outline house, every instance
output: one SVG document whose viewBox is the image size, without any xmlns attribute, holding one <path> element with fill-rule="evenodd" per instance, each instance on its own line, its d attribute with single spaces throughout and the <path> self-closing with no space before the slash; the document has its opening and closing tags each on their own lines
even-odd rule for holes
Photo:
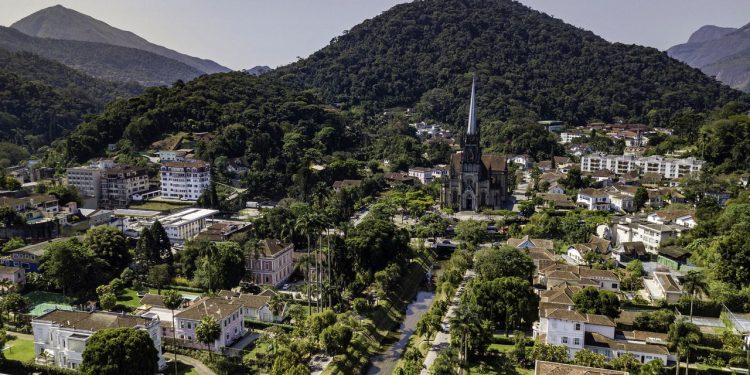
<svg viewBox="0 0 750 375">
<path fill-rule="evenodd" d="M 23 286 L 26 282 L 26 278 L 24 268 L 19 267 L 0 266 L 0 280 L 6 280 L 10 281 L 13 285 L 19 285 Z"/>
<path fill-rule="evenodd" d="M 272 239 L 261 240 L 256 248 L 256 253 L 248 256 L 246 260 L 246 269 L 252 276 L 255 283 L 261 285 L 268 285 L 277 286 L 282 284 L 287 280 L 294 270 L 293 257 L 294 247 L 292 243 L 284 243 L 278 240 Z"/>
<path fill-rule="evenodd" d="M 212 223 L 202 230 L 196 238 L 211 241 L 228 241 L 233 234 L 247 232 L 251 227 L 251 223 L 245 221 L 213 220 Z"/>
<path fill-rule="evenodd" d="M 160 321 L 160 326 L 164 340 L 170 340 L 173 336 L 173 330 L 172 311 L 165 306 L 162 296 L 157 294 L 146 293 L 140 300 L 140 304 L 135 314 L 139 316 L 155 319 L 158 318 Z M 186 297 L 180 306 L 174 311 L 176 313 L 189 306 L 190 302 Z"/>
<path fill-rule="evenodd" d="M 243 175 L 247 173 L 249 169 L 245 164 L 242 158 L 233 158 L 228 161 L 226 168 L 228 172 L 237 174 L 238 175 Z"/>
<path fill-rule="evenodd" d="M 89 338 L 100 329 L 127 327 L 145 331 L 149 334 L 158 353 L 158 368 L 163 369 L 167 366 L 162 353 L 162 337 L 159 318 L 154 319 L 119 313 L 53 310 L 32 320 L 31 324 L 34 338 L 34 350 L 37 363 L 47 365 L 52 364 L 62 368 L 76 369 L 80 368 L 82 361 L 82 356 Z"/>
<path fill-rule="evenodd" d="M 610 192 L 608 195 L 610 202 L 610 206 L 613 211 L 622 212 L 633 212 L 635 209 L 634 197 L 633 196 L 616 192 Z"/>
<path fill-rule="evenodd" d="M 532 239 L 527 235 L 521 238 L 509 238 L 506 243 L 509 246 L 513 247 L 526 249 L 533 248 L 540 248 L 552 251 L 554 250 L 554 244 L 552 240 L 542 239 Z"/>
<path fill-rule="evenodd" d="M 666 246 L 668 247 L 659 248 L 658 251 L 657 262 L 661 264 L 676 270 L 680 269 L 682 265 L 687 265 L 690 256 L 690 252 L 681 247 L 677 246 Z"/>
<path fill-rule="evenodd" d="M 389 185 L 394 185 L 400 183 L 408 185 L 413 185 L 417 179 L 413 177 L 408 175 L 408 173 L 400 172 L 389 172 L 384 174 L 384 178 Z"/>
<path fill-rule="evenodd" d="M 560 143 L 565 144 L 571 143 L 574 139 L 579 138 L 587 136 L 586 135 L 580 132 L 562 132 L 561 134 L 560 132 L 561 138 L 561 139 Z"/>
<path fill-rule="evenodd" d="M 413 167 L 408 170 L 408 175 L 417 179 L 423 184 L 428 184 L 432 182 L 433 178 L 432 168 L 417 167 Z"/>
<path fill-rule="evenodd" d="M 535 266 L 535 272 L 541 268 L 551 265 L 556 263 L 557 259 L 553 251 L 547 249 L 541 248 L 528 248 L 527 253 L 531 258 Z"/>
<path fill-rule="evenodd" d="M 508 162 L 511 163 L 518 165 L 520 169 L 525 170 L 532 167 L 533 160 L 529 155 L 525 154 L 522 155 L 517 155 L 513 156 L 508 159 Z"/>
<path fill-rule="evenodd" d="M 610 186 L 613 184 L 613 180 L 615 176 L 613 172 L 607 169 L 601 169 L 591 173 L 591 178 L 595 181 L 599 183 L 604 187 Z"/>
<path fill-rule="evenodd" d="M 547 192 L 551 194 L 565 194 L 565 189 L 557 182 L 553 182 L 548 189 Z"/>
<path fill-rule="evenodd" d="M 704 192 L 703 194 L 703 198 L 711 198 L 715 200 L 721 207 L 725 206 L 727 202 L 731 197 L 732 196 L 728 193 L 724 192 Z"/>
<path fill-rule="evenodd" d="M 18 267 L 24 269 L 25 272 L 37 272 L 39 268 L 39 261 L 46 251 L 46 248 L 52 243 L 60 241 L 65 241 L 71 239 L 69 236 L 64 238 L 58 238 L 47 241 L 29 245 L 11 251 L 5 256 L 0 259 L 0 264 L 7 267 Z"/>
<path fill-rule="evenodd" d="M 635 260 L 639 260 L 646 261 L 650 259 L 650 257 L 646 250 L 645 245 L 640 240 L 635 242 L 625 242 L 621 243 L 619 248 L 615 252 L 615 257 L 618 261 L 622 263 L 626 263 Z"/>
<path fill-rule="evenodd" d="M 613 272 L 609 270 L 602 270 L 581 266 L 562 264 L 554 264 L 547 267 L 541 268 L 538 272 L 538 283 L 549 290 L 561 285 L 584 287 L 593 287 L 614 292 L 620 292 L 620 284 L 618 276 Z"/>
<path fill-rule="evenodd" d="M 604 261 L 610 257 L 612 249 L 610 241 L 591 235 L 588 243 L 582 244 L 575 244 L 570 246 L 567 251 L 567 255 L 579 264 L 582 265 L 588 264 L 585 260 L 586 254 L 592 252 L 596 255 L 599 262 Z"/>
<path fill-rule="evenodd" d="M 189 307 L 181 311 L 175 315 L 175 332 L 178 339 L 182 341 L 183 345 L 199 348 L 205 348 L 205 345 L 197 341 L 195 330 L 200 320 L 205 316 L 212 316 L 219 324 L 221 331 L 219 338 L 209 345 L 214 352 L 230 345 L 245 335 L 246 331 L 244 324 L 246 318 L 267 322 L 280 322 L 283 317 L 283 306 L 278 315 L 274 313 L 269 305 L 271 297 L 266 296 L 242 294 L 229 291 L 221 291 L 217 297 L 205 297 L 192 303 Z"/>
<path fill-rule="evenodd" d="M 544 201 L 544 206 L 558 210 L 572 210 L 577 208 L 576 204 L 565 194 L 544 193 L 536 195 Z"/>
<path fill-rule="evenodd" d="M 605 191 L 601 189 L 586 188 L 587 189 L 580 189 L 577 195 L 576 203 L 589 210 L 610 211 L 610 205 L 609 194 Z"/>
<path fill-rule="evenodd" d="M 661 210 L 652 213 L 647 216 L 647 221 L 650 222 L 660 224 L 674 224 L 683 226 L 689 228 L 694 228 L 696 224 L 695 219 L 694 221 L 695 210 Z"/>
<path fill-rule="evenodd" d="M 98 209 L 79 209 L 80 213 L 89 220 L 89 226 L 92 227 L 107 224 L 111 221 L 112 217 L 114 211 L 110 210 Z"/>
<path fill-rule="evenodd" d="M 335 181 L 333 184 L 333 190 L 337 192 L 341 190 L 342 189 L 358 187 L 362 184 L 362 180 L 338 180 L 340 181 Z"/>
<path fill-rule="evenodd" d="M 669 304 L 677 303 L 684 294 L 680 286 L 669 272 L 653 272 L 653 279 L 645 279 L 644 284 L 652 301 L 665 300 Z"/>
<path fill-rule="evenodd" d="M 569 375 L 628 375 L 627 372 L 605 369 L 567 364 L 537 360 L 535 363 L 534 375 L 560 375 L 564 374 Z"/>
<path fill-rule="evenodd" d="M 585 349 L 603 355 L 609 360 L 620 356 L 625 353 L 631 353 L 642 363 L 659 360 L 666 364 L 670 353 L 665 346 L 620 340 L 615 338 L 615 321 L 608 316 L 582 313 L 567 309 L 557 309 L 548 312 L 545 316 L 540 316 L 540 321 L 534 324 L 534 338 L 547 344 L 562 345 L 567 346 L 569 357 L 573 358 L 576 352 Z"/>
</svg>

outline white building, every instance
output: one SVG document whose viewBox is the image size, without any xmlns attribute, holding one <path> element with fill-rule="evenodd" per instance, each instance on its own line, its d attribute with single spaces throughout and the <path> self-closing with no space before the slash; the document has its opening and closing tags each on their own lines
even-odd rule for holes
<svg viewBox="0 0 750 375">
<path fill-rule="evenodd" d="M 567 347 L 570 358 L 574 357 L 575 353 L 584 349 L 603 355 L 609 360 L 620 356 L 625 353 L 632 353 L 640 362 L 645 363 L 655 360 L 659 360 L 666 364 L 669 357 L 669 352 L 665 346 L 615 339 L 615 329 L 616 325 L 612 318 L 602 315 L 580 313 L 573 310 L 551 308 L 540 312 L 540 321 L 534 325 L 534 338 L 548 344 L 563 345 Z"/>
<path fill-rule="evenodd" d="M 67 169 L 67 184 L 76 188 L 83 198 L 94 198 L 97 203 L 101 194 L 100 182 L 102 169 L 94 167 L 75 167 Z"/>
<path fill-rule="evenodd" d="M 417 167 L 413 167 L 408 170 L 408 175 L 416 178 L 423 184 L 428 184 L 432 182 L 433 178 L 433 172 L 431 168 Z"/>
<path fill-rule="evenodd" d="M 210 225 L 210 218 L 218 212 L 217 210 L 193 208 L 190 208 L 159 219 L 165 230 L 169 238 L 173 242 L 180 242 L 191 239 L 197 235 L 203 230 Z"/>
<path fill-rule="evenodd" d="M 613 219 L 613 228 L 612 232 L 613 236 L 613 242 L 620 244 L 627 242 L 643 242 L 648 253 L 656 254 L 662 243 L 668 240 L 678 237 L 689 228 L 680 225 L 670 224 L 662 224 L 650 222 L 639 217 L 631 216 Z"/>
<path fill-rule="evenodd" d="M 586 135 L 585 134 L 577 132 L 563 132 L 559 135 L 561 135 L 561 143 L 563 144 L 567 144 L 573 141 L 574 139 L 583 137 Z"/>
<path fill-rule="evenodd" d="M 609 194 L 605 190 L 601 189 L 586 188 L 587 189 L 580 189 L 577 195 L 576 203 L 582 205 L 589 210 L 610 211 L 610 203 Z"/>
<path fill-rule="evenodd" d="M 128 327 L 146 331 L 150 335 L 158 354 L 158 365 L 160 369 L 166 368 L 166 364 L 162 354 L 162 339 L 159 319 L 154 319 L 116 313 L 54 310 L 32 320 L 32 327 L 34 338 L 34 345 L 36 362 L 42 364 L 53 364 L 57 366 L 72 369 L 77 369 L 81 367 L 83 353 L 88 339 L 97 331 L 102 329 Z"/>
<path fill-rule="evenodd" d="M 160 162 L 175 161 L 183 161 L 187 153 L 186 151 L 180 150 L 162 150 L 157 153 L 159 156 Z"/>
<path fill-rule="evenodd" d="M 647 221 L 658 224 L 674 224 L 690 228 L 694 228 L 696 224 L 694 217 L 694 210 L 678 210 L 674 211 L 659 211 L 651 213 L 647 217 Z"/>
<path fill-rule="evenodd" d="M 654 156 L 642 157 L 631 155 L 617 155 L 589 154 L 581 157 L 581 172 L 594 172 L 603 169 L 607 169 L 619 175 L 632 171 L 638 171 L 641 173 L 657 173 L 661 175 L 665 178 L 672 179 L 679 178 L 700 171 L 706 162 L 692 157 L 681 159 L 668 158 L 661 156 Z"/>
<path fill-rule="evenodd" d="M 171 161 L 162 163 L 160 174 L 161 180 L 161 187 L 162 197 L 170 199 L 176 199 L 192 201 L 196 201 L 200 197 L 204 190 L 208 188 L 211 182 L 210 168 L 206 162 L 194 160 L 196 161 Z"/>
</svg>

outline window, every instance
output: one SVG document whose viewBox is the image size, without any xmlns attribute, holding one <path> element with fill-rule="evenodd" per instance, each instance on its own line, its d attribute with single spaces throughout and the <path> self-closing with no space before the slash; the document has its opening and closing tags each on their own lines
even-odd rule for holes
<svg viewBox="0 0 750 375">
<path fill-rule="evenodd" d="M 568 344 L 568 337 L 563 336 L 561 339 L 561 342 L 564 344 Z"/>
<path fill-rule="evenodd" d="M 580 345 L 580 339 L 578 338 L 574 338 L 574 345 Z"/>
<path fill-rule="evenodd" d="M 617 289 L 618 288 L 618 284 L 616 283 L 612 283 L 612 287 L 613 289 Z"/>
<path fill-rule="evenodd" d="M 575 325 L 575 329 L 576 331 L 580 331 L 581 329 L 581 325 L 580 323 L 576 323 Z"/>
</svg>

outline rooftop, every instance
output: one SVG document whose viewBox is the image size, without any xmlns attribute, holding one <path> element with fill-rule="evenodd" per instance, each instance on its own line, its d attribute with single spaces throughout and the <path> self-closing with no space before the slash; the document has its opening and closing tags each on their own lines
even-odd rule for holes
<svg viewBox="0 0 750 375">
<path fill-rule="evenodd" d="M 560 363 L 540 361 L 536 360 L 534 375 L 628 375 L 628 373 L 620 371 L 597 368 Z"/>
<path fill-rule="evenodd" d="M 38 322 L 50 322 L 66 328 L 70 328 L 94 332 L 101 329 L 128 327 L 134 328 L 140 326 L 145 327 L 151 323 L 152 319 L 132 315 L 104 312 L 93 312 L 55 310 L 40 316 L 33 321 Z"/>
<path fill-rule="evenodd" d="M 198 220 L 207 218 L 212 216 L 219 212 L 218 210 L 205 209 L 197 208 L 190 208 L 167 216 L 159 220 L 164 226 L 178 226 L 192 222 Z"/>
</svg>

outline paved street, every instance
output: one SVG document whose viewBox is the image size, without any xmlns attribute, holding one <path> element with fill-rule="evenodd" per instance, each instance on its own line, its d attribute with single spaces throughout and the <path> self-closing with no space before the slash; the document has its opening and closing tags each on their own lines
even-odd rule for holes
<svg viewBox="0 0 750 375">
<path fill-rule="evenodd" d="M 400 334 L 399 341 L 390 346 L 385 352 L 375 356 L 372 359 L 372 364 L 367 373 L 368 375 L 381 374 L 387 375 L 392 373 L 397 363 L 408 343 L 416 328 L 417 323 L 421 318 L 424 313 L 428 311 L 433 301 L 435 294 L 432 292 L 420 291 L 417 295 L 415 300 L 407 306 L 404 320 L 399 330 Z"/>
<path fill-rule="evenodd" d="M 459 286 L 445 316 L 442 321 L 442 330 L 437 333 L 425 358 L 424 365 L 420 375 L 429 375 L 430 373 L 429 369 L 431 368 L 438 355 L 441 351 L 449 348 L 450 344 L 450 319 L 454 316 L 456 308 L 457 308 L 459 299 L 464 290 L 466 284 L 477 275 L 473 270 L 467 270 L 464 275 L 464 279 Z"/>
</svg>

